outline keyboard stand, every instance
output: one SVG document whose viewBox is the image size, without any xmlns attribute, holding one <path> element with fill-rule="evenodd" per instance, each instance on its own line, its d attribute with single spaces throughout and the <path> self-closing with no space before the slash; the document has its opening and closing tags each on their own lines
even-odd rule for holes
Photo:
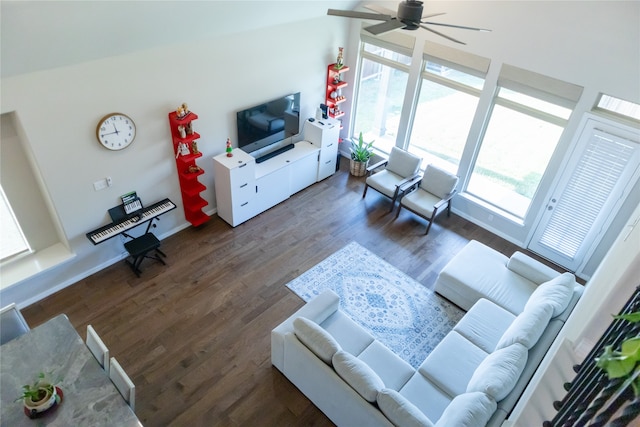
<svg viewBox="0 0 640 427">
<path fill-rule="evenodd" d="M 165 261 L 160 257 L 167 257 L 159 248 L 160 246 L 160 242 L 154 234 L 149 231 L 141 236 L 125 243 L 124 247 L 132 257 L 133 261 L 126 261 L 131 267 L 135 274 L 139 277 L 141 273 L 140 266 L 144 258 L 154 259 L 160 262 L 164 265 L 166 265 Z M 148 255 L 152 251 L 156 252 L 152 255 Z"/>
</svg>

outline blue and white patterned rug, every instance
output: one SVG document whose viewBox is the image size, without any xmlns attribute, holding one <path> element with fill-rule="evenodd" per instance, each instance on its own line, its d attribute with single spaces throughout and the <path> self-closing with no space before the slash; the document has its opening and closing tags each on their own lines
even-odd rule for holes
<svg viewBox="0 0 640 427">
<path fill-rule="evenodd" d="M 325 290 L 330 288 L 340 296 L 340 308 L 355 321 L 371 332 L 374 337 L 415 368 L 419 366 L 433 349 L 463 316 L 464 312 L 355 242 L 354 241 L 286 285 L 304 300 L 308 301 Z"/>
</svg>

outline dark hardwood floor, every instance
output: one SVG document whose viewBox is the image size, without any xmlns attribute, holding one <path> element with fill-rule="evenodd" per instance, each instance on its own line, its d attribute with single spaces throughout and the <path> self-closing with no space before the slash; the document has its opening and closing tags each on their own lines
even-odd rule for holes
<svg viewBox="0 0 640 427">
<path fill-rule="evenodd" d="M 81 336 L 85 337 L 87 324 L 92 324 L 136 385 L 136 413 L 145 426 L 326 426 L 332 423 L 270 363 L 270 331 L 304 303 L 284 285 L 351 241 L 357 242 L 431 289 L 438 272 L 469 240 L 476 239 L 508 255 L 519 248 L 455 215 L 439 217 L 427 237 L 423 220 L 404 210 L 398 219 L 388 212 L 390 200 L 371 190 L 364 201 L 361 197 L 364 179 L 348 175 L 348 161 L 343 159 L 340 172 L 302 191 L 283 203 L 233 229 L 216 216 L 200 229 L 189 228 L 162 241 L 162 250 L 168 255 L 166 267 L 152 260 L 144 260 L 142 278 L 137 278 L 123 260 L 23 310 L 28 323 L 33 327 L 60 313 L 66 313 Z"/>
</svg>

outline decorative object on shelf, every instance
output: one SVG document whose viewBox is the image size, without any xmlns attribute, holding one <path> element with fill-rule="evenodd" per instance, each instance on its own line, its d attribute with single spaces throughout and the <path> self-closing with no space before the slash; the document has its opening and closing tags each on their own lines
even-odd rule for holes
<svg viewBox="0 0 640 427">
<path fill-rule="evenodd" d="M 35 418 L 41 414 L 53 408 L 62 401 L 62 393 L 59 387 L 56 387 L 53 383 L 46 379 L 44 373 L 40 373 L 34 383 L 24 385 L 22 393 L 15 401 L 22 400 L 25 414 L 31 418 Z"/>
<path fill-rule="evenodd" d="M 226 145 L 226 150 L 225 150 L 227 154 L 225 155 L 228 157 L 233 157 L 232 150 L 232 146 L 231 142 L 229 138 L 227 138 Z"/>
<path fill-rule="evenodd" d="M 352 138 L 350 150 L 351 151 L 350 168 L 350 172 L 352 175 L 357 177 L 364 176 L 372 153 L 372 149 L 374 141 L 368 142 L 364 142 L 362 131 L 360 132 L 357 144 Z"/>
<path fill-rule="evenodd" d="M 210 217 L 201 210 L 209 203 L 199 194 L 207 188 L 198 180 L 198 176 L 206 173 L 196 163 L 196 159 L 204 155 L 199 150 L 197 141 L 201 136 L 193 130 L 192 122 L 199 118 L 196 114 L 188 110 L 187 104 L 183 103 L 177 110 L 168 114 L 174 150 L 176 154 L 176 164 L 185 215 L 186 220 L 196 227 L 208 221 Z M 184 134 L 180 131 L 181 126 L 185 130 Z"/>
<path fill-rule="evenodd" d="M 178 131 L 180 135 L 181 138 L 186 138 L 186 131 L 185 126 L 181 125 L 178 126 Z"/>
<path fill-rule="evenodd" d="M 96 135 L 99 142 L 103 147 L 112 150 L 121 150 L 126 148 L 134 141 L 136 134 L 136 126 L 133 120 L 128 116 L 124 114 L 115 112 L 106 115 L 99 120 L 96 130 Z"/>
<path fill-rule="evenodd" d="M 181 106 L 178 107 L 176 111 L 176 114 L 179 119 L 181 119 L 187 116 L 190 112 L 186 103 L 182 103 Z"/>
<path fill-rule="evenodd" d="M 335 66 L 335 68 L 339 70 L 344 66 L 343 53 L 343 47 L 339 47 L 339 50 L 336 63 Z"/>
<path fill-rule="evenodd" d="M 177 158 L 181 155 L 182 156 L 186 156 L 190 154 L 190 151 L 187 143 L 183 142 L 180 142 L 178 145 L 178 149 L 176 154 L 176 158 Z"/>
</svg>

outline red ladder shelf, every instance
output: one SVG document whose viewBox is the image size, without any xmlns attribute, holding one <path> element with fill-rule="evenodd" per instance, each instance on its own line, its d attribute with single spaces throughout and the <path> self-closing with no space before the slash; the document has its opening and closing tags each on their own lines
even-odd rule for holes
<svg viewBox="0 0 640 427">
<path fill-rule="evenodd" d="M 178 117 L 175 111 L 168 114 L 171 131 L 173 144 L 173 151 L 176 157 L 176 164 L 181 190 L 184 211 L 186 220 L 196 227 L 203 224 L 211 218 L 201 210 L 209 203 L 199 195 L 207 187 L 198 180 L 198 176 L 204 174 L 204 170 L 197 166 L 196 159 L 202 156 L 201 152 L 194 150 L 194 145 L 198 146 L 196 140 L 201 136 L 196 132 L 192 132 L 192 121 L 199 117 L 194 113 L 190 112 L 183 117 Z M 180 145 L 185 143 L 188 148 L 189 154 L 184 155 L 180 153 Z M 181 127 L 184 127 L 184 134 L 181 134 Z"/>
</svg>

